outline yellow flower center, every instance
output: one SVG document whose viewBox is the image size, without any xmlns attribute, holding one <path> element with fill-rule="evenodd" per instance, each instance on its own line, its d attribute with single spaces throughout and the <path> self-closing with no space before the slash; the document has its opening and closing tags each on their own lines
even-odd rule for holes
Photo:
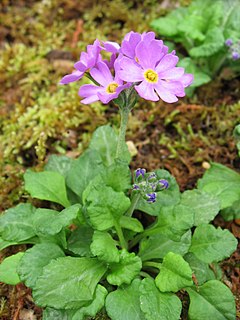
<svg viewBox="0 0 240 320">
<path fill-rule="evenodd" d="M 144 72 L 144 76 L 147 81 L 151 83 L 157 83 L 158 81 L 158 74 L 154 71 L 150 69 L 149 69 Z"/>
<path fill-rule="evenodd" d="M 106 91 L 107 93 L 111 94 L 115 93 L 117 88 L 119 85 L 118 84 L 113 82 L 114 83 L 111 83 L 107 86 Z"/>
</svg>

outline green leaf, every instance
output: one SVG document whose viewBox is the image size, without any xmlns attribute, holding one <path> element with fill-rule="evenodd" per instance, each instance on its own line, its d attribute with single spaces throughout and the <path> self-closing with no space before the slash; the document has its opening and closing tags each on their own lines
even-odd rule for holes
<svg viewBox="0 0 240 320">
<path fill-rule="evenodd" d="M 151 22 L 150 26 L 160 35 L 162 36 L 173 37 L 177 35 L 178 35 L 178 27 L 179 21 L 184 21 L 187 12 L 185 8 L 179 8 L 176 10 L 174 10 L 169 13 L 166 17 L 161 17 Z"/>
<path fill-rule="evenodd" d="M 191 58 L 182 58 L 178 64 L 179 67 L 181 67 L 185 68 L 185 72 L 188 73 L 190 73 L 194 75 L 194 79 L 192 85 L 191 83 L 191 87 L 198 87 L 211 81 L 211 77 L 199 67 L 197 66 Z"/>
<path fill-rule="evenodd" d="M 104 170 L 104 168 L 101 157 L 97 151 L 88 149 L 77 159 L 73 161 L 70 169 L 67 174 L 66 181 L 68 187 L 81 199 L 84 190 L 92 179 L 96 177 L 98 174 Z"/>
<path fill-rule="evenodd" d="M 112 320 L 145 320 L 145 317 L 143 313 L 140 308 L 140 292 L 139 288 L 141 283 L 141 279 L 134 279 L 129 286 L 122 286 L 116 290 L 108 294 L 106 301 L 106 309 L 109 316 Z"/>
<path fill-rule="evenodd" d="M 233 235 L 227 229 L 223 231 L 220 227 L 216 229 L 213 225 L 206 225 L 202 224 L 196 228 L 192 238 L 192 243 L 189 251 L 194 253 L 197 258 L 207 263 L 210 263 L 214 261 L 220 261 L 230 256 L 236 249 L 237 245 L 237 241 Z"/>
<path fill-rule="evenodd" d="M 113 239 L 109 233 L 100 231 L 94 231 L 92 242 L 90 248 L 93 255 L 98 257 L 98 259 L 109 263 L 114 263 L 114 262 L 118 263 L 120 258 L 120 254 L 119 251 L 116 246 L 117 244 L 115 240 L 113 240 Z"/>
<path fill-rule="evenodd" d="M 223 47 L 224 43 L 224 38 L 223 33 L 221 29 L 216 27 L 207 31 L 206 37 L 203 43 L 199 46 L 193 48 L 189 51 L 190 55 L 191 56 L 196 58 L 203 57 L 208 57 L 214 54 L 220 50 Z"/>
<path fill-rule="evenodd" d="M 17 242 L 17 243 L 35 236 L 35 231 L 33 225 L 33 219 L 34 213 L 36 209 L 30 204 L 22 203 L 13 208 L 7 210 L 5 214 L 0 216 L 0 233 L 3 239 L 9 241 Z"/>
<path fill-rule="evenodd" d="M 91 224 L 93 228 L 97 230 L 102 231 L 106 230 L 114 226 L 116 220 L 118 221 L 122 215 L 126 212 L 130 205 L 130 199 L 122 192 L 118 192 L 114 191 L 111 187 L 107 187 L 97 179 L 97 180 L 91 182 L 83 194 L 83 202 L 86 208 L 86 214 L 89 219 Z"/>
<path fill-rule="evenodd" d="M 107 276 L 107 280 L 110 284 L 119 286 L 125 283 L 126 284 L 130 284 L 133 279 L 138 275 L 141 269 L 142 265 L 141 259 L 133 253 L 129 253 L 125 250 L 123 248 L 120 255 L 120 259 L 119 263 L 114 263 L 109 266 L 110 270 L 110 272 Z"/>
<path fill-rule="evenodd" d="M 213 220 L 220 210 L 220 204 L 218 198 L 200 190 L 193 190 L 185 191 L 182 195 L 181 204 L 191 207 L 194 212 L 194 225 L 197 226 L 203 223 L 207 223 Z"/>
<path fill-rule="evenodd" d="M 97 129 L 93 134 L 92 139 L 89 146 L 90 149 L 97 150 L 100 155 L 105 166 L 109 166 L 113 163 L 115 158 L 116 158 L 116 152 L 117 148 L 118 138 L 115 132 L 109 125 L 105 125 L 98 128 Z M 126 144 L 125 149 L 122 158 L 125 160 L 129 163 L 131 159 L 131 157 Z"/>
<path fill-rule="evenodd" d="M 186 289 L 190 297 L 189 318 L 191 320 L 213 319 L 216 320 L 236 320 L 236 309 L 235 304 L 234 297 L 229 288 L 225 285 L 219 281 L 215 280 L 211 280 L 206 283 L 198 288 L 198 290 L 193 288 L 188 288 Z"/>
<path fill-rule="evenodd" d="M 78 213 L 81 208 L 81 204 L 76 204 L 74 205 L 69 207 L 65 209 L 60 212 L 53 210 L 47 209 L 43 209 L 41 208 L 37 209 L 34 215 L 34 226 L 37 234 L 41 234 L 54 235 L 58 233 L 65 227 L 69 226 L 72 221 L 77 218 Z"/>
<path fill-rule="evenodd" d="M 75 313 L 72 319 L 73 320 L 82 320 L 86 319 L 86 316 L 93 317 L 103 308 L 105 303 L 105 299 L 107 295 L 108 291 L 103 286 L 99 285 L 97 285 L 96 291 L 92 302 L 88 305 L 83 307 Z"/>
<path fill-rule="evenodd" d="M 212 269 L 210 269 L 209 265 L 206 263 L 200 260 L 192 253 L 189 253 L 184 256 L 184 259 L 188 262 L 190 266 L 193 271 L 195 277 L 196 277 L 198 285 L 202 285 L 204 283 L 209 280 L 215 280 L 218 275 L 217 273 L 216 277 Z M 219 267 L 220 271 L 219 278 L 221 278 L 221 270 Z M 217 269 L 216 271 L 218 272 L 219 270 Z"/>
<path fill-rule="evenodd" d="M 24 175 L 25 185 L 26 192 L 27 190 L 32 197 L 37 199 L 46 200 L 58 203 L 65 207 L 71 206 L 68 199 L 67 200 L 67 195 L 66 190 L 65 181 L 64 177 L 57 172 L 46 171 L 42 172 L 34 172 L 28 169 Z"/>
<path fill-rule="evenodd" d="M 220 164 L 212 163 L 210 168 L 205 173 L 202 179 L 198 180 L 198 188 L 212 195 L 217 197 L 221 203 L 221 209 L 229 207 L 236 201 L 240 200 L 240 175 L 234 171 Z"/>
<path fill-rule="evenodd" d="M 107 267 L 96 259 L 92 258 L 59 257 L 58 259 L 51 261 L 48 265 L 44 267 L 42 275 L 38 279 L 35 285 L 33 293 L 34 299 L 37 304 L 44 307 L 47 306 L 59 309 L 65 308 L 68 309 L 81 307 L 93 299 L 94 294 L 97 284 L 106 271 Z"/>
<path fill-rule="evenodd" d="M 73 320 L 73 317 L 76 312 L 76 310 L 74 309 L 64 310 L 59 310 L 47 307 L 44 311 L 43 309 L 43 320 Z"/>
<path fill-rule="evenodd" d="M 20 277 L 21 281 L 25 282 L 28 287 L 33 288 L 38 278 L 42 273 L 43 267 L 50 263 L 54 259 L 65 256 L 64 252 L 60 248 L 60 247 L 55 244 L 47 243 L 41 243 L 43 244 L 38 244 L 34 246 L 30 249 L 26 251 L 23 257 L 20 262 L 17 270 Z"/>
<path fill-rule="evenodd" d="M 124 192 L 132 187 L 131 184 L 131 172 L 127 163 L 120 160 L 121 159 L 116 159 L 114 163 L 107 168 L 106 169 L 106 170 L 101 173 L 101 177 L 105 184 L 108 186 L 112 187 L 115 191 L 120 191 L 118 192 L 124 191 Z"/>
<path fill-rule="evenodd" d="M 72 232 L 72 233 L 68 239 L 68 250 L 69 250 L 75 254 L 81 256 L 89 257 L 92 256 L 91 249 L 90 251 L 90 247 L 92 240 L 93 232 L 94 232 L 92 228 L 86 225 L 82 225 Z"/>
<path fill-rule="evenodd" d="M 140 289 L 140 306 L 147 320 L 179 320 L 181 312 L 182 307 L 181 302 L 177 296 L 173 294 L 167 293 L 163 293 L 158 290 L 153 279 L 149 278 L 145 278 L 142 282 Z"/>
<path fill-rule="evenodd" d="M 70 169 L 73 161 L 74 160 L 70 158 L 65 156 L 51 155 L 49 158 L 47 163 L 44 168 L 45 171 L 50 171 L 57 172 L 64 177 L 68 176 L 67 175 L 67 173 Z"/>
<path fill-rule="evenodd" d="M 177 241 L 172 240 L 170 236 L 167 236 L 163 234 L 157 234 L 146 239 L 145 237 L 142 241 L 141 240 L 140 247 L 139 256 L 141 257 L 142 261 L 144 261 L 163 258 L 167 253 L 171 252 L 182 255 L 186 254 L 191 244 L 191 231 L 189 230 Z"/>
<path fill-rule="evenodd" d="M 225 221 L 230 221 L 236 219 L 240 219 L 240 198 L 239 200 L 234 202 L 232 206 L 224 209 L 220 212 L 221 216 L 223 217 Z"/>
<path fill-rule="evenodd" d="M 177 204 L 180 200 L 180 194 L 179 187 L 177 183 L 175 178 L 166 170 L 156 170 L 155 172 L 159 180 L 160 179 L 166 179 L 169 183 L 169 188 L 165 190 L 158 192 L 157 193 L 157 200 L 156 202 L 151 204 L 147 203 L 147 201 L 141 198 L 138 202 L 136 210 L 137 209 L 153 216 L 158 216 L 162 207 L 165 206 L 172 206 Z"/>
<path fill-rule="evenodd" d="M 3 282 L 10 285 L 15 285 L 21 282 L 21 281 L 17 272 L 17 268 L 20 260 L 23 256 L 24 254 L 24 252 L 20 252 L 16 254 L 6 258 L 1 262 L 0 267 L 0 282 Z"/>
<path fill-rule="evenodd" d="M 171 291 L 176 292 L 185 287 L 193 285 L 192 276 L 192 271 L 188 263 L 184 260 L 182 256 L 171 252 L 169 252 L 164 258 L 161 267 L 160 272 L 155 280 L 157 287 L 163 292 L 167 292 Z"/>
<path fill-rule="evenodd" d="M 150 229 L 145 230 L 145 234 L 149 236 L 153 235 L 160 234 L 170 237 L 173 241 L 179 241 L 183 235 L 187 231 L 193 226 L 194 222 L 194 216 L 193 212 L 191 208 L 180 203 L 175 206 L 167 207 L 162 207 L 160 213 L 156 222 Z"/>
<path fill-rule="evenodd" d="M 137 233 L 143 232 L 144 230 L 144 229 L 141 223 L 138 219 L 126 216 L 122 216 L 120 219 L 120 226 L 125 229 L 131 230 Z"/>
<path fill-rule="evenodd" d="M 64 249 L 68 248 L 67 247 L 66 234 L 66 230 L 64 229 L 63 228 L 60 232 L 54 235 L 42 234 L 39 233 L 38 236 L 40 243 L 51 243 L 56 244 Z"/>
</svg>

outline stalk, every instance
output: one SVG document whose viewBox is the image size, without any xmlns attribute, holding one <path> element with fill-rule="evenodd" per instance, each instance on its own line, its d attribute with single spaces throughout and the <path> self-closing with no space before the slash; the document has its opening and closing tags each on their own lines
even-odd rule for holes
<svg viewBox="0 0 240 320">
<path fill-rule="evenodd" d="M 120 112 L 121 120 L 120 125 L 120 129 L 118 139 L 117 149 L 116 154 L 116 158 L 122 158 L 123 152 L 124 154 L 125 144 L 125 139 L 127 126 L 129 113 L 130 111 L 128 107 L 122 107 L 124 108 L 119 108 Z"/>
</svg>

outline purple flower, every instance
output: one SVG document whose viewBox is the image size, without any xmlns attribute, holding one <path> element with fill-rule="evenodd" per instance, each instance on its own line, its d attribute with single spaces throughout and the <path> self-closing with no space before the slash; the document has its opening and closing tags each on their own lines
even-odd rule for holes
<svg viewBox="0 0 240 320">
<path fill-rule="evenodd" d="M 162 179 L 158 181 L 160 185 L 161 188 L 163 189 L 167 189 L 169 186 L 169 184 L 167 180 L 163 179 Z"/>
<path fill-rule="evenodd" d="M 140 190 L 140 187 L 136 184 L 133 185 L 133 190 Z"/>
<path fill-rule="evenodd" d="M 156 202 L 157 193 L 153 192 L 154 193 L 150 193 L 146 194 L 147 200 L 148 203 L 152 203 Z"/>
<path fill-rule="evenodd" d="M 235 51 L 233 51 L 232 54 L 232 59 L 234 60 L 238 60 L 240 57 L 240 53 Z"/>
<path fill-rule="evenodd" d="M 146 172 L 146 170 L 144 169 L 139 168 L 135 171 L 136 177 L 137 178 L 140 176 L 142 176 L 143 179 Z"/>
<path fill-rule="evenodd" d="M 99 40 L 95 40 L 93 44 L 94 45 L 88 45 L 87 48 L 87 52 L 82 52 L 80 58 L 80 59 L 74 66 L 76 70 L 74 71 L 70 74 L 66 75 L 61 79 L 60 84 L 66 84 L 77 81 L 77 80 L 81 79 L 86 71 L 92 68 L 96 65 L 97 62 L 101 60 L 100 51 L 103 49 L 100 44 Z"/>
<path fill-rule="evenodd" d="M 139 95 L 146 100 L 158 101 L 159 97 L 166 102 L 171 103 L 178 101 L 177 97 L 181 97 L 185 96 L 184 88 L 190 85 L 193 80 L 193 76 L 190 74 L 184 74 L 184 68 L 176 67 L 178 59 L 174 52 L 167 54 L 165 48 L 161 40 L 151 40 L 150 42 L 143 39 L 136 45 L 135 52 L 135 59 L 124 57 L 121 58 L 121 70 L 119 71 L 119 75 L 122 80 L 134 83 L 140 83 L 134 87 Z M 127 49 L 130 53 L 130 48 Z M 133 49 L 135 44 L 134 42 Z"/>
<path fill-rule="evenodd" d="M 225 41 L 225 45 L 229 47 L 232 46 L 233 42 L 232 39 L 228 38 L 230 39 L 228 39 Z"/>
<path fill-rule="evenodd" d="M 117 72 L 114 78 L 109 68 L 103 61 L 99 61 L 96 66 L 96 67 L 91 69 L 90 74 L 91 76 L 99 85 L 88 84 L 81 86 L 79 91 L 79 95 L 84 98 L 81 102 L 84 104 L 89 104 L 99 100 L 105 104 L 114 99 L 117 98 L 121 91 L 129 87 L 129 84 L 123 84 L 123 81 L 118 77 Z M 115 70 L 119 69 L 118 68 L 117 63 L 115 63 Z"/>
</svg>

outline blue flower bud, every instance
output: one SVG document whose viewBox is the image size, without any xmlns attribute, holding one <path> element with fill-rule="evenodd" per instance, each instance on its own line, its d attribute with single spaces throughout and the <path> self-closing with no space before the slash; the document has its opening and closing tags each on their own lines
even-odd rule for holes
<svg viewBox="0 0 240 320">
<path fill-rule="evenodd" d="M 136 177 L 137 178 L 140 176 L 142 176 L 143 179 L 146 172 L 146 170 L 144 169 L 139 168 L 135 171 Z"/>
<path fill-rule="evenodd" d="M 232 46 L 233 42 L 232 39 L 228 38 L 230 39 L 228 39 L 225 41 L 225 45 L 229 47 Z"/>
<path fill-rule="evenodd" d="M 232 59 L 234 60 L 238 60 L 240 57 L 240 56 L 239 52 L 233 51 L 232 54 Z"/>
<path fill-rule="evenodd" d="M 150 193 L 146 194 L 147 200 L 148 203 L 152 203 L 156 202 L 157 193 L 153 192 L 154 193 Z"/>
<path fill-rule="evenodd" d="M 140 187 L 136 184 L 133 185 L 133 190 L 140 190 Z"/>
<path fill-rule="evenodd" d="M 163 179 L 162 179 L 158 181 L 161 188 L 163 189 L 167 189 L 169 186 L 169 184 L 167 180 Z"/>
</svg>

